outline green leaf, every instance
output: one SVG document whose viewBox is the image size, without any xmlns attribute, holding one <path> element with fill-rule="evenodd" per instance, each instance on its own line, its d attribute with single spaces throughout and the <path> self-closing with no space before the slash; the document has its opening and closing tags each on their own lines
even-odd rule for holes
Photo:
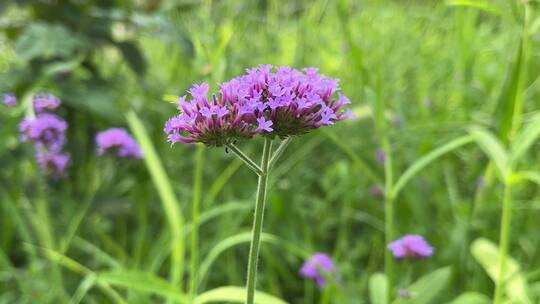
<svg viewBox="0 0 540 304">
<path fill-rule="evenodd" d="M 415 161 L 398 179 L 393 189 L 393 195 L 397 196 L 401 190 L 406 184 L 409 180 L 417 174 L 424 168 L 431 163 L 440 157 L 456 149 L 473 141 L 475 139 L 470 136 L 463 136 L 449 142 L 442 146 L 430 152 L 426 155 Z"/>
<path fill-rule="evenodd" d="M 136 291 L 147 294 L 153 294 L 161 296 L 165 298 L 174 300 L 181 303 L 188 303 L 187 297 L 180 290 L 180 286 L 174 286 L 165 280 L 150 273 L 139 271 L 112 271 L 110 272 L 102 272 L 97 274 L 97 280 L 101 282 L 116 286 L 122 287 L 126 289 Z"/>
<path fill-rule="evenodd" d="M 96 281 L 96 276 L 93 274 L 89 274 L 81 281 L 72 298 L 70 301 L 70 304 L 79 304 L 83 299 L 90 289 L 95 285 Z"/>
<path fill-rule="evenodd" d="M 476 292 L 465 292 L 457 297 L 452 301 L 447 304 L 489 304 L 490 302 L 490 298 L 483 294 Z"/>
<path fill-rule="evenodd" d="M 119 42 L 115 44 L 122 54 L 129 66 L 137 75 L 141 76 L 145 74 L 147 68 L 147 64 L 145 59 L 139 49 L 136 43 L 131 41 L 127 41 L 123 42 Z"/>
<path fill-rule="evenodd" d="M 193 304 L 218 303 L 244 303 L 246 298 L 245 288 L 241 287 L 231 286 L 224 286 L 203 293 L 196 297 Z M 278 298 L 262 292 L 256 290 L 255 295 L 255 304 L 288 304 L 283 300 Z"/>
<path fill-rule="evenodd" d="M 204 260 L 200 265 L 198 277 L 199 279 L 199 285 L 205 277 L 211 266 L 221 253 L 240 244 L 246 244 L 250 242 L 252 236 L 251 232 L 244 232 L 232 236 L 222 240 L 212 248 Z M 267 233 L 261 233 L 261 241 L 265 243 L 270 243 L 281 246 L 293 253 L 303 258 L 307 258 L 308 254 L 305 250 L 275 236 Z"/>
<path fill-rule="evenodd" d="M 445 267 L 436 270 L 422 277 L 414 283 L 407 289 L 411 295 L 409 298 L 405 298 L 397 299 L 393 304 L 409 304 L 407 303 L 423 304 L 432 303 L 448 284 L 450 279 L 451 273 L 450 267 Z"/>
<path fill-rule="evenodd" d="M 511 156 L 513 162 L 517 162 L 528 150 L 540 136 L 540 113 L 537 113 L 517 137 L 512 147 Z"/>
<path fill-rule="evenodd" d="M 15 46 L 15 51 L 22 60 L 28 61 L 40 57 L 45 58 L 62 57 L 66 57 L 72 54 L 81 43 L 77 38 L 77 35 L 72 34 L 68 29 L 60 25 L 50 25 L 37 23 L 29 25 L 25 30 L 25 31 L 17 40 Z"/>
<path fill-rule="evenodd" d="M 384 273 L 375 273 L 370 277 L 369 282 L 369 295 L 370 303 L 375 304 L 387 304 L 387 279 Z"/>
<path fill-rule="evenodd" d="M 475 0 L 477 1 L 469 0 L 447 0 L 447 5 L 452 6 L 458 6 L 471 7 L 475 8 L 491 13 L 501 16 L 503 15 L 502 11 L 496 6 L 492 5 L 490 2 L 486 1 L 481 1 Z"/>
<path fill-rule="evenodd" d="M 498 247 L 492 242 L 484 238 L 476 239 L 471 246 L 471 252 L 476 261 L 480 264 L 495 283 L 496 283 L 499 278 L 499 256 Z M 505 289 L 507 297 L 511 300 L 524 304 L 531 303 L 531 301 L 527 295 L 527 282 L 521 271 L 519 264 L 511 257 L 507 257 L 506 266 L 507 271 L 504 275 L 505 283 Z"/>
<path fill-rule="evenodd" d="M 184 222 L 181 208 L 172 187 L 170 180 L 167 175 L 159 156 L 143 124 L 134 112 L 130 111 L 126 116 L 130 128 L 143 151 L 145 163 L 160 197 L 165 214 L 166 215 L 171 235 L 172 260 L 170 268 L 173 284 L 180 284 L 184 265 L 184 245 L 183 230 Z"/>
<path fill-rule="evenodd" d="M 500 178 L 504 183 L 506 180 L 509 169 L 508 166 L 508 155 L 503 146 L 495 136 L 491 133 L 486 130 L 479 127 L 475 127 L 470 130 L 470 132 L 474 137 L 479 146 L 482 150 L 489 158 L 495 165 Z"/>
</svg>

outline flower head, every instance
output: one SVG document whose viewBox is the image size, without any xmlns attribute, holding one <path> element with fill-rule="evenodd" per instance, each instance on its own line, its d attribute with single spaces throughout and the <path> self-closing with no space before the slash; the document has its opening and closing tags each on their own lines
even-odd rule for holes
<svg viewBox="0 0 540 304">
<path fill-rule="evenodd" d="M 300 270 L 300 274 L 305 278 L 313 279 L 317 284 L 320 288 L 324 288 L 327 284 L 325 276 L 335 271 L 333 262 L 329 256 L 323 253 L 315 253 L 312 257 L 303 264 Z"/>
<path fill-rule="evenodd" d="M 34 108 L 37 113 L 41 113 L 55 110 L 59 107 L 61 103 L 59 99 L 53 95 L 51 94 L 47 94 L 44 93 L 40 94 L 36 94 L 33 99 L 33 102 Z"/>
<path fill-rule="evenodd" d="M 136 142 L 128 133 L 125 129 L 119 128 L 112 128 L 98 133 L 96 137 L 97 149 L 97 154 L 102 155 L 110 151 L 114 151 L 119 157 L 132 158 L 141 158 L 143 154 L 140 148 Z"/>
<path fill-rule="evenodd" d="M 433 255 L 434 250 L 421 235 L 407 235 L 393 242 L 388 245 L 388 249 L 392 251 L 395 257 L 399 259 L 421 259 L 429 257 Z"/>
<path fill-rule="evenodd" d="M 58 151 L 48 150 L 40 145 L 36 145 L 36 158 L 39 166 L 42 171 L 48 175 L 54 178 L 65 176 L 65 172 L 69 164 L 70 160 L 69 154 Z"/>
<path fill-rule="evenodd" d="M 15 96 L 16 95 L 10 94 L 4 94 L 3 97 L 3 102 L 5 106 L 10 107 L 15 107 L 17 104 L 17 100 Z"/>
<path fill-rule="evenodd" d="M 201 142 L 211 146 L 220 146 L 234 140 L 250 138 L 258 134 L 272 137 L 277 136 L 282 138 L 302 134 L 325 125 L 331 125 L 338 121 L 352 117 L 350 111 L 344 110 L 344 106 L 350 103 L 349 99 L 341 94 L 335 95 L 339 90 L 338 81 L 317 73 L 317 69 L 311 68 L 301 71 L 287 67 L 280 67 L 273 73 L 271 65 L 262 65 L 247 70 L 246 74 L 220 84 L 219 92 L 208 97 L 209 86 L 205 83 L 196 84 L 188 91 L 191 96 L 190 101 L 185 95 L 177 101 L 180 114 L 169 119 L 165 124 L 164 131 L 168 136 L 168 141 L 172 143 L 183 142 L 188 143 Z"/>
<path fill-rule="evenodd" d="M 34 118 L 25 118 L 19 125 L 19 129 L 21 133 L 21 140 L 24 142 L 30 142 L 39 143 L 48 147 L 49 150 L 59 151 L 65 143 L 65 132 L 67 128 L 67 123 L 55 114 L 43 113 Z"/>
</svg>

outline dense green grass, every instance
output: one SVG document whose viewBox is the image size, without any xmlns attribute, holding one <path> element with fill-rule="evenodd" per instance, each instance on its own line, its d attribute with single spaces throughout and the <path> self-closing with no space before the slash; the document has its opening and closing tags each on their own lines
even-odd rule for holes
<svg viewBox="0 0 540 304">
<path fill-rule="evenodd" d="M 110 14 L 115 40 L 135 42 L 142 56 L 122 54 L 117 47 L 99 42 L 89 50 L 64 54 L 49 39 L 34 57 L 17 38 L 24 26 L 40 22 L 61 23 L 65 20 L 36 13 L 31 6 L 9 6 L 1 15 L 5 35 L 0 35 L 0 91 L 14 91 L 23 101 L 19 107 L 0 111 L 0 303 L 133 303 L 192 302 L 188 297 L 224 286 L 244 287 L 257 177 L 226 149 L 181 145 L 170 147 L 162 131 L 164 121 L 176 112 L 167 95 L 182 95 L 194 82 L 209 81 L 212 86 L 263 62 L 296 67 L 317 66 L 324 74 L 341 79 L 342 91 L 352 100 L 357 119 L 315 131 L 293 140 L 272 172 L 264 225 L 257 289 L 290 303 L 385 303 L 385 229 L 393 229 L 391 240 L 408 233 L 421 234 L 436 248 L 434 257 L 422 261 L 394 263 L 393 287 L 411 290 L 412 299 L 401 298 L 397 303 L 448 303 L 467 291 L 469 296 L 453 303 L 491 303 L 499 270 L 499 246 L 503 201 L 510 223 L 508 253 L 516 261 L 505 263 L 506 284 L 499 284 L 507 303 L 540 303 L 539 165 L 540 101 L 540 22 L 538 1 L 299 1 L 259 1 L 163 1 L 155 11 L 148 8 L 155 1 L 141 1 L 139 5 L 122 2 L 101 12 L 88 10 L 86 14 Z M 51 183 L 38 172 L 30 145 L 18 142 L 17 124 L 24 116 L 33 92 L 52 91 L 65 102 L 59 113 L 69 121 L 68 148 L 74 159 L 67 178 Z M 128 127 L 146 152 L 145 161 L 95 157 L 94 133 L 109 127 Z M 303 260 L 316 251 L 330 253 L 337 265 L 339 279 L 323 291 L 297 274 Z M 248 154 L 259 160 L 263 140 L 237 143 Z M 218 289 L 214 296 L 242 303 L 242 289 Z M 384 165 L 376 161 L 375 153 L 382 148 L 388 157 Z M 390 228 L 385 218 L 390 206 L 395 217 Z M 74 30 L 67 36 L 88 38 L 84 32 Z M 31 46 L 40 45 L 40 38 L 33 37 Z M 99 72 L 97 78 L 88 66 Z"/>
</svg>

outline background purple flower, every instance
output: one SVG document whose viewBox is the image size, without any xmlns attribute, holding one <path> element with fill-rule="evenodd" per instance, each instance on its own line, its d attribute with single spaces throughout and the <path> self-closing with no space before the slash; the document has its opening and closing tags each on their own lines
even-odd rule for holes
<svg viewBox="0 0 540 304">
<path fill-rule="evenodd" d="M 388 245 L 388 249 L 392 251 L 394 256 L 399 259 L 420 259 L 429 257 L 433 255 L 434 250 L 421 235 L 407 235 L 389 244 Z"/>
<path fill-rule="evenodd" d="M 134 158 L 141 158 L 143 154 L 140 148 L 136 142 L 129 134 L 125 129 L 119 128 L 112 128 L 98 133 L 96 137 L 97 149 L 97 154 L 102 155 L 106 153 L 111 151 L 115 152 L 119 157 Z"/>
<path fill-rule="evenodd" d="M 333 262 L 329 256 L 324 253 L 315 253 L 312 257 L 303 264 L 300 270 L 300 274 L 305 278 L 313 279 L 320 288 L 324 288 L 327 284 L 325 276 L 334 272 L 334 266 Z"/>
<path fill-rule="evenodd" d="M 61 103 L 59 99 L 55 96 L 51 94 L 46 93 L 42 93 L 40 94 L 36 94 L 33 99 L 34 111 L 35 109 L 36 113 L 41 113 L 49 111 L 53 111 L 57 109 L 60 105 Z"/>
<path fill-rule="evenodd" d="M 17 104 L 17 100 L 15 96 L 16 95 L 10 94 L 4 94 L 3 97 L 3 102 L 5 106 L 10 107 L 15 107 Z"/>
<path fill-rule="evenodd" d="M 54 178 L 58 178 L 64 176 L 70 161 L 70 156 L 66 153 L 62 153 L 59 151 L 47 150 L 40 146 L 36 144 L 36 158 L 40 169 L 48 175 Z"/>
<path fill-rule="evenodd" d="M 349 99 L 343 95 L 334 93 L 339 91 L 338 80 L 318 74 L 316 68 L 306 68 L 304 72 L 288 67 L 278 67 L 274 73 L 271 65 L 262 65 L 255 68 L 248 69 L 246 74 L 221 84 L 219 93 L 208 96 L 209 87 L 206 83 L 196 84 L 189 90 L 191 101 L 185 95 L 177 101 L 180 114 L 169 119 L 165 124 L 164 131 L 168 136 L 168 141 L 172 143 L 182 142 L 187 143 L 201 142 L 211 146 L 220 146 L 237 139 L 247 139 L 261 133 L 267 136 L 277 136 L 282 138 L 302 134 L 325 125 L 332 125 L 337 121 L 352 117 L 350 110 L 344 110 L 344 106 L 350 103 Z"/>
<path fill-rule="evenodd" d="M 61 149 L 65 142 L 65 132 L 67 128 L 67 123 L 61 118 L 54 114 L 47 113 L 43 113 L 34 118 L 25 118 L 19 125 L 19 130 L 21 133 L 21 140 L 24 142 L 28 142 L 39 143 L 47 147 L 47 149 L 58 151 Z"/>
</svg>

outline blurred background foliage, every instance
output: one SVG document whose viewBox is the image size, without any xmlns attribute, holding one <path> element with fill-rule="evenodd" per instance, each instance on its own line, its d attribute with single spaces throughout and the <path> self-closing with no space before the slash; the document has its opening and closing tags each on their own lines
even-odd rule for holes
<svg viewBox="0 0 540 304">
<path fill-rule="evenodd" d="M 263 245 L 258 288 L 292 303 L 369 303 L 368 280 L 373 273 L 383 270 L 384 240 L 383 165 L 374 158 L 380 148 L 370 109 L 377 98 L 385 100 L 396 172 L 402 172 L 425 153 L 465 133 L 471 125 L 482 125 L 507 141 L 515 107 L 508 102 L 521 98 L 524 123 L 540 108 L 540 22 L 537 1 L 317 0 L 264 1 L 84 0 L 9 0 L 0 2 L 0 92 L 15 92 L 22 104 L 13 110 L 1 109 L 0 123 L 0 303 L 64 303 L 84 287 L 79 266 L 64 267 L 36 248 L 49 248 L 94 271 L 113 270 L 138 270 L 166 278 L 170 238 L 160 199 L 143 162 L 95 157 L 94 133 L 108 127 L 127 127 L 125 115 L 131 108 L 139 114 L 167 172 L 184 214 L 190 214 L 195 148 L 180 144 L 171 149 L 162 131 L 163 124 L 176 110 L 166 99 L 183 94 L 194 82 L 209 81 L 212 86 L 261 63 L 300 67 L 317 66 L 324 74 L 341 79 L 342 91 L 352 100 L 357 119 L 295 139 L 273 174 L 264 230 L 309 253 L 320 251 L 332 254 L 339 268 L 339 279 L 334 290 L 320 291 L 297 275 L 302 259 L 284 246 Z M 501 196 L 500 186 L 489 174 L 488 160 L 475 146 L 467 146 L 431 165 L 409 183 L 396 201 L 397 235 L 415 233 L 424 235 L 437 250 L 433 259 L 410 264 L 398 263 L 398 287 L 407 288 L 415 279 L 440 267 L 451 266 L 451 278 L 431 303 L 445 303 L 460 293 L 473 290 L 490 296 L 493 283 L 471 254 L 469 246 L 479 235 L 497 242 Z M 203 260 L 222 240 L 249 230 L 255 180 L 249 171 L 223 149 L 205 149 L 202 209 L 210 219 L 201 226 L 199 251 Z M 67 178 L 56 182 L 45 181 L 37 169 L 30 146 L 18 142 L 17 126 L 35 92 L 53 92 L 64 102 L 60 113 L 69 123 L 67 148 L 74 159 Z M 540 220 L 539 188 L 526 183 L 515 188 L 516 207 L 511 252 L 525 270 L 532 272 L 530 291 L 535 302 L 540 299 L 539 269 L 540 263 L 538 224 Z M 245 242 L 220 254 L 199 287 L 199 292 L 223 285 L 243 286 L 248 246 Z M 160 302 L 159 298 L 134 290 L 118 290 L 129 303 Z M 105 303 L 111 300 L 98 290 L 90 289 L 83 300 L 88 303 Z M 531 170 L 539 170 L 538 144 L 522 162 Z M 240 144 L 253 156 L 260 150 L 260 141 Z"/>
</svg>

